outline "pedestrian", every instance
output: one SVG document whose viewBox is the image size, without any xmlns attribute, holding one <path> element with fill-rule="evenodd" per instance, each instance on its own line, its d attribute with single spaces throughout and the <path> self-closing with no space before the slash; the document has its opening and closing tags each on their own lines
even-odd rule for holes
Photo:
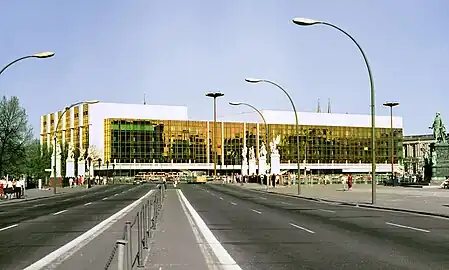
<svg viewBox="0 0 449 270">
<path fill-rule="evenodd" d="M 71 176 L 69 179 L 69 184 L 70 188 L 73 188 L 73 179 Z"/>
<path fill-rule="evenodd" d="M 353 178 L 351 174 L 349 174 L 348 177 L 348 191 L 351 190 L 353 183 Z"/>
</svg>

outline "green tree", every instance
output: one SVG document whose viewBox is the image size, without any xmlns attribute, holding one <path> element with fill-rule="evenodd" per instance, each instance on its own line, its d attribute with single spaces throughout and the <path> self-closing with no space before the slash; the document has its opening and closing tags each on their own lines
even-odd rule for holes
<svg viewBox="0 0 449 270">
<path fill-rule="evenodd" d="M 25 109 L 21 107 L 18 97 L 12 97 L 9 99 L 4 95 L 0 102 L 0 176 L 3 176 L 7 174 L 18 174 L 23 173 L 23 167 L 26 156 L 26 147 L 32 139 L 32 129 L 28 122 L 28 117 Z"/>
<path fill-rule="evenodd" d="M 51 149 L 48 148 L 46 144 L 41 145 L 38 139 L 33 139 L 26 147 L 26 155 L 23 174 L 24 173 L 37 179 L 41 178 L 42 180 L 45 176 L 49 176 L 49 172 L 45 172 L 45 169 L 51 169 L 51 158 L 52 154 Z"/>
</svg>

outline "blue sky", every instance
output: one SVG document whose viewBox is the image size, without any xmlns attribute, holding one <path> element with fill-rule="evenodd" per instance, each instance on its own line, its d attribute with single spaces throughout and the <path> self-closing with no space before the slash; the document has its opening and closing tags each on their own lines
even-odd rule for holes
<svg viewBox="0 0 449 270">
<path fill-rule="evenodd" d="M 28 112 L 36 135 L 40 132 L 40 115 L 58 110 L 68 104 L 79 101 L 97 99 L 105 102 L 142 103 L 145 92 L 148 104 L 187 105 L 191 119 L 212 119 L 212 102 L 203 96 L 206 91 L 218 90 L 226 94 L 218 103 L 218 114 L 221 119 L 236 117 L 256 119 L 248 109 L 228 106 L 228 101 L 244 101 L 260 108 L 290 110 L 290 105 L 283 93 L 269 85 L 250 85 L 244 82 L 244 77 L 260 77 L 276 81 L 289 91 L 299 111 L 315 111 L 319 98 L 325 110 L 328 97 L 332 99 L 332 112 L 369 114 L 369 81 L 361 55 L 351 41 L 337 31 L 326 26 L 298 27 L 291 23 L 293 17 L 305 17 L 328 21 L 342 27 L 356 38 L 367 53 L 374 74 L 378 115 L 389 115 L 388 109 L 382 107 L 383 101 L 396 100 L 402 104 L 394 112 L 403 117 L 405 134 L 428 133 L 435 113 L 439 110 L 449 126 L 449 49 L 449 1 L 387 0 L 370 1 L 366 0 L 311 0 L 307 1 L 291 0 L 229 0 L 225 1 L 177 0 L 156 1 L 152 0 L 89 0 L 67 1 L 47 0 L 33 1 L 17 0 L 4 2 L 0 11 L 0 66 L 19 57 L 41 51 L 56 51 L 56 57 L 47 60 L 35 59 L 23 61 L 8 69 L 0 78 L 0 95 L 18 96 Z"/>
</svg>

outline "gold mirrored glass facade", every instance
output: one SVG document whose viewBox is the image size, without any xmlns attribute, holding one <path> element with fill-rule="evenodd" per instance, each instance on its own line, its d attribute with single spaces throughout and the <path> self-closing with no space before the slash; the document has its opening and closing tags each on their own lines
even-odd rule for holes
<svg viewBox="0 0 449 270">
<path fill-rule="evenodd" d="M 242 161 L 242 148 L 245 143 L 248 148 L 254 147 L 257 158 L 260 147 L 263 141 L 269 151 L 269 146 L 267 142 L 264 124 L 233 122 L 217 122 L 216 129 L 216 148 L 212 148 L 213 142 L 212 133 L 213 121 L 180 121 L 158 120 L 118 119 L 104 119 L 104 130 L 105 160 L 118 163 L 213 163 L 215 150 L 217 154 L 217 165 L 240 165 Z M 371 128 L 360 127 L 310 126 L 301 125 L 299 137 L 300 145 L 300 162 L 315 163 L 371 163 Z M 295 132 L 295 125 L 268 124 L 269 142 L 279 135 L 282 138 L 278 147 L 281 158 L 281 163 L 297 163 L 297 152 Z M 376 128 L 376 147 L 377 163 L 391 163 L 391 140 L 389 128 Z M 398 163 L 402 158 L 403 129 L 394 129 L 394 162 Z"/>
</svg>

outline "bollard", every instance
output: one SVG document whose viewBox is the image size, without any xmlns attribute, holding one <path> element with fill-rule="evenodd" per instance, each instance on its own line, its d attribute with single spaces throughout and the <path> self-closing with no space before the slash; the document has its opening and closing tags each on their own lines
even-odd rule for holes
<svg viewBox="0 0 449 270">
<path fill-rule="evenodd" d="M 142 257 L 142 231 L 142 226 L 141 219 L 142 215 L 140 210 L 137 214 L 137 227 L 138 235 L 137 239 L 138 249 L 138 267 L 142 267 L 143 266 Z"/>
<path fill-rule="evenodd" d="M 127 246 L 127 265 L 128 265 L 127 269 L 130 270 L 132 269 L 132 264 L 133 260 L 132 255 L 132 249 L 131 232 L 131 221 L 126 221 L 126 234 L 127 240 L 129 244 Z"/>
<path fill-rule="evenodd" d="M 128 242 L 129 241 L 123 240 L 117 240 L 116 245 L 117 243 L 118 253 L 118 270 L 123 270 L 127 269 L 125 263 L 125 247 L 127 246 Z"/>
<path fill-rule="evenodd" d="M 146 235 L 148 239 L 150 235 L 150 230 L 151 214 L 151 204 L 150 200 L 147 201 L 146 214 Z M 147 242 L 147 248 L 148 246 L 148 240 Z"/>
<path fill-rule="evenodd" d="M 142 229 L 143 235 L 143 247 L 144 249 L 148 249 L 148 240 L 146 232 L 147 224 L 148 224 L 147 219 L 147 203 L 146 201 L 143 205 L 142 212 L 143 210 L 143 219 L 142 217 L 143 225 L 142 223 L 143 227 Z"/>
</svg>

